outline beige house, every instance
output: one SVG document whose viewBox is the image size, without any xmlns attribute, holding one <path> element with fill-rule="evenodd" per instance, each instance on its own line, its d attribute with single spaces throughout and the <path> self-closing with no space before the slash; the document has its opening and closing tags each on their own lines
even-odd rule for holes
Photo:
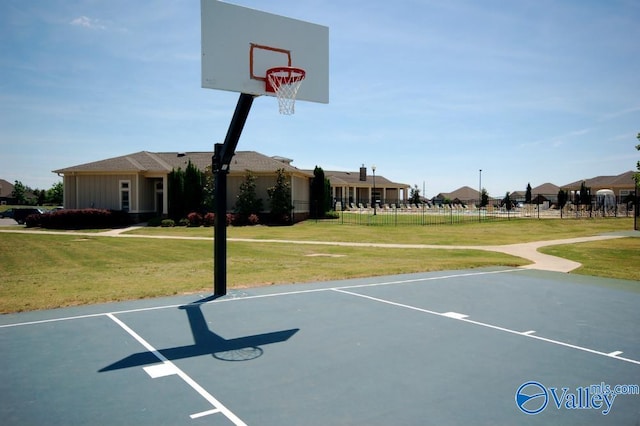
<svg viewBox="0 0 640 426">
<path fill-rule="evenodd" d="M 464 186 L 457 189 L 452 192 L 447 193 L 443 192 L 436 195 L 432 200 L 434 204 L 438 205 L 443 204 L 446 200 L 450 200 L 454 204 L 463 204 L 475 208 L 475 206 L 479 204 L 481 195 L 479 191 L 468 186 Z M 493 200 L 490 197 L 489 200 Z"/>
<path fill-rule="evenodd" d="M 0 179 L 0 205 L 11 204 L 16 204 L 16 200 L 13 196 L 14 185 L 4 179 Z"/>
<path fill-rule="evenodd" d="M 595 195 L 597 191 L 609 189 L 613 191 L 618 201 L 619 202 L 628 196 L 634 194 L 635 188 L 634 173 L 632 170 L 619 175 L 611 176 L 598 176 L 573 182 L 562 186 L 563 189 L 572 192 L 579 191 L 583 182 L 587 188 L 590 188 L 591 194 Z"/>
<path fill-rule="evenodd" d="M 380 206 L 395 204 L 397 205 L 406 201 L 409 197 L 410 186 L 406 184 L 392 182 L 383 176 L 370 174 L 369 175 L 365 167 L 361 167 L 358 172 L 330 171 L 324 171 L 325 178 L 329 179 L 331 188 L 331 196 L 335 203 L 340 202 L 342 206 L 356 205 L 371 206 L 375 198 Z M 312 176 L 314 171 L 308 171 Z"/>
<path fill-rule="evenodd" d="M 94 208 L 122 210 L 139 217 L 168 214 L 168 202 L 167 179 L 170 172 L 175 169 L 186 169 L 189 160 L 202 171 L 211 166 L 213 152 L 154 152 L 142 151 L 136 153 L 60 169 L 53 172 L 63 177 L 64 195 L 64 207 L 70 209 Z M 271 157 L 252 151 L 237 151 L 230 165 L 228 178 L 227 203 L 230 209 L 234 208 L 240 186 L 249 170 L 255 176 L 257 197 L 263 199 L 266 209 L 268 197 L 267 189 L 276 183 L 276 170 L 283 169 L 291 187 L 295 220 L 301 220 L 308 217 L 310 205 L 310 182 L 313 177 L 313 171 L 299 169 L 291 165 L 292 160 L 282 157 Z M 359 172 L 325 172 L 325 177 L 330 179 L 333 197 L 338 199 L 348 193 L 356 200 L 371 200 L 373 188 L 373 176 L 365 176 L 363 181 L 358 180 Z M 376 191 L 386 200 L 395 200 L 402 196 L 406 197 L 408 186 L 394 183 L 381 176 L 376 176 Z M 349 178 L 353 174 L 357 179 Z"/>
<path fill-rule="evenodd" d="M 531 189 L 531 200 L 533 204 L 541 204 L 546 201 L 552 203 L 556 203 L 558 198 L 557 195 L 560 189 L 558 186 L 551 183 L 544 183 Z M 526 199 L 526 190 L 522 191 L 514 191 L 509 194 L 512 202 L 519 203 L 525 203 Z"/>
<path fill-rule="evenodd" d="M 213 152 L 159 153 L 143 151 L 135 153 L 53 171 L 63 176 L 64 194 L 64 207 L 69 209 L 98 208 L 129 211 L 130 214 L 142 216 L 152 214 L 166 215 L 168 211 L 168 200 L 167 181 L 168 175 L 172 170 L 180 168 L 185 170 L 189 161 L 201 170 L 211 166 Z M 295 214 L 308 213 L 306 202 L 309 197 L 309 174 L 288 164 L 291 160 L 270 157 L 251 151 L 240 151 L 235 154 L 229 169 L 227 203 L 230 207 L 234 207 L 239 187 L 249 169 L 256 177 L 257 194 L 259 198 L 267 199 L 267 188 L 276 184 L 276 170 L 283 168 L 291 186 L 293 203 L 296 208 Z"/>
</svg>

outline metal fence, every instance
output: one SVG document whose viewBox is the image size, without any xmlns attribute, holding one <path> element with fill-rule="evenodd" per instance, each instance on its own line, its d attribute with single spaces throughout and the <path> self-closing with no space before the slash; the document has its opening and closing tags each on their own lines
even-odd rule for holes
<svg viewBox="0 0 640 426">
<path fill-rule="evenodd" d="M 562 209 L 553 208 L 542 205 L 526 205 L 508 210 L 504 207 L 470 208 L 449 205 L 433 206 L 423 204 L 410 206 L 409 205 L 382 207 L 375 209 L 363 206 L 341 210 L 335 213 L 337 217 L 334 222 L 340 224 L 375 225 L 386 225 L 401 226 L 405 225 L 422 226 L 448 225 L 464 223 L 498 221 L 517 219 L 572 219 L 612 217 L 633 217 L 633 207 L 625 204 L 617 205 L 613 208 L 609 209 L 598 208 L 594 205 L 566 206 Z"/>
<path fill-rule="evenodd" d="M 338 200 L 334 203 L 334 212 L 329 213 L 333 218 L 332 223 L 340 224 L 409 226 L 424 226 L 447 225 L 463 223 L 498 221 L 517 219 L 573 219 L 619 217 L 638 217 L 639 208 L 633 204 L 639 201 L 633 194 L 629 196 L 604 198 L 596 195 L 592 196 L 590 204 L 578 204 L 578 199 L 571 199 L 561 210 L 557 205 L 557 196 L 549 194 L 535 194 L 534 203 L 526 204 L 517 199 L 509 210 L 498 200 L 489 200 L 489 206 L 478 208 L 473 201 L 464 202 L 434 203 L 410 204 L 401 202 L 393 204 L 380 204 L 352 203 L 343 203 Z M 318 217 L 316 204 L 299 200 L 293 201 L 295 217 L 301 219 Z"/>
</svg>

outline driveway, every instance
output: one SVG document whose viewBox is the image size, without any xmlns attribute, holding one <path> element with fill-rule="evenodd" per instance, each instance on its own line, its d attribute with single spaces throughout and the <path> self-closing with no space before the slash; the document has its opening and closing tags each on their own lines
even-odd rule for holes
<svg viewBox="0 0 640 426">
<path fill-rule="evenodd" d="M 0 218 L 0 227 L 10 226 L 14 226 L 18 223 L 14 220 L 10 218 Z"/>
</svg>

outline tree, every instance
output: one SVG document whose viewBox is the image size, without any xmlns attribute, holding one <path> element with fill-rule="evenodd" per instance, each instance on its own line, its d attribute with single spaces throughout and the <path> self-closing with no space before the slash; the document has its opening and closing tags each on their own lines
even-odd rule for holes
<svg viewBox="0 0 640 426">
<path fill-rule="evenodd" d="M 277 176 L 275 185 L 267 189 L 268 194 L 270 201 L 272 219 L 277 223 L 286 223 L 291 221 L 290 215 L 293 209 L 291 202 L 291 190 L 290 183 L 287 181 L 284 169 L 279 169 L 276 171 Z"/>
<path fill-rule="evenodd" d="M 26 192 L 27 190 L 25 186 L 20 181 L 16 180 L 15 182 L 14 180 L 14 188 L 11 194 L 12 198 L 14 198 L 15 199 L 17 204 L 22 205 L 20 204 L 25 204 L 27 200 L 26 197 Z"/>
<path fill-rule="evenodd" d="M 178 221 L 186 216 L 186 208 L 184 200 L 184 190 L 185 172 L 178 168 L 178 170 L 174 169 L 168 174 L 168 204 L 169 202 L 168 211 L 169 215 L 173 220 Z"/>
<path fill-rule="evenodd" d="M 513 209 L 513 203 L 510 197 L 509 191 L 508 193 L 507 191 L 503 200 L 503 204 L 505 207 L 508 213 Z M 510 219 L 510 217 L 508 214 L 508 219 Z"/>
<path fill-rule="evenodd" d="M 32 192 L 36 198 L 36 205 L 44 205 L 46 201 L 46 191 L 44 190 L 40 190 L 36 189 Z"/>
<path fill-rule="evenodd" d="M 63 197 L 64 187 L 62 182 L 58 182 L 53 184 L 51 188 L 47 191 L 46 196 L 46 202 L 51 204 L 58 205 L 63 204 Z"/>
<path fill-rule="evenodd" d="M 485 207 L 488 205 L 489 201 L 489 195 L 486 189 L 484 188 L 482 188 L 481 193 L 481 202 L 480 207 Z"/>
<path fill-rule="evenodd" d="M 414 185 L 414 188 L 411 188 L 410 193 L 409 202 L 412 204 L 418 205 L 422 203 L 421 202 L 420 190 L 418 187 L 418 185 Z"/>
<path fill-rule="evenodd" d="M 312 217 L 319 218 L 324 217 L 327 211 L 326 202 L 326 188 L 325 175 L 323 169 L 317 165 L 314 169 L 314 176 L 311 182 L 311 201 L 312 205 L 311 212 Z"/>
<path fill-rule="evenodd" d="M 509 191 L 508 193 L 507 191 L 503 200 L 503 204 L 505 207 L 507 211 L 511 211 L 513 207 L 513 203 L 510 197 Z"/>
<path fill-rule="evenodd" d="M 564 208 L 569 199 L 569 196 L 568 191 L 560 189 L 557 195 L 558 201 L 558 205 L 560 209 L 561 219 L 562 217 Z"/>
<path fill-rule="evenodd" d="M 184 199 L 185 213 L 198 212 L 202 210 L 203 204 L 203 174 L 189 159 L 184 175 L 184 184 L 183 188 L 184 194 Z"/>
<path fill-rule="evenodd" d="M 579 204 L 584 205 L 591 205 L 591 195 L 590 188 L 586 186 L 586 182 L 582 181 L 579 196 Z"/>
<path fill-rule="evenodd" d="M 180 168 L 172 170 L 168 175 L 168 188 L 169 216 L 176 221 L 185 218 L 188 213 L 201 211 L 204 204 L 204 192 L 203 188 L 204 182 L 203 173 L 189 160 L 185 171 Z"/>
<path fill-rule="evenodd" d="M 256 191 L 256 177 L 247 169 L 243 182 L 240 185 L 238 194 L 236 200 L 234 211 L 239 217 L 240 223 L 245 223 L 251 214 L 255 214 L 258 215 L 262 210 L 262 199 L 258 199 Z"/>
<path fill-rule="evenodd" d="M 331 184 L 329 179 L 325 177 L 324 182 L 325 189 L 324 192 L 325 196 L 324 198 L 325 208 L 325 212 L 332 211 L 334 207 L 331 189 Z"/>
<path fill-rule="evenodd" d="M 525 204 L 531 204 L 532 198 L 532 189 L 530 184 L 529 182 L 526 189 L 525 200 Z"/>
</svg>

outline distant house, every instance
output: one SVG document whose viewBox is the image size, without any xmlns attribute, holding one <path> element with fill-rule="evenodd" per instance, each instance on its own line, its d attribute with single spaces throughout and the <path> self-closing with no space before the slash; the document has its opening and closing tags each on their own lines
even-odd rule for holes
<svg viewBox="0 0 640 426">
<path fill-rule="evenodd" d="M 479 204 L 481 195 L 479 191 L 468 186 L 464 186 L 459 188 L 452 192 L 443 192 L 436 195 L 433 199 L 433 204 L 443 204 L 447 200 L 454 204 L 462 204 L 470 206 L 475 206 Z"/>
<path fill-rule="evenodd" d="M 136 216 L 168 215 L 168 202 L 167 181 L 170 171 L 180 168 L 185 170 L 189 161 L 202 171 L 211 165 L 213 152 L 154 152 L 142 151 L 122 156 L 60 169 L 53 172 L 63 175 L 64 195 L 64 207 L 73 209 L 90 208 L 100 208 L 126 211 Z M 257 197 L 267 200 L 267 188 L 276 184 L 276 170 L 283 169 L 291 186 L 292 203 L 297 207 L 295 213 L 301 215 L 308 213 L 308 206 L 304 203 L 294 203 L 300 200 L 308 201 L 309 195 L 309 174 L 290 165 L 286 159 L 269 157 L 252 151 L 242 151 L 235 154 L 229 169 L 227 198 L 227 203 L 230 208 L 234 207 L 240 185 L 249 169 L 256 177 Z"/>
<path fill-rule="evenodd" d="M 383 176 L 368 174 L 366 167 L 361 167 L 358 172 L 340 171 L 324 171 L 325 178 L 329 179 L 331 188 L 331 195 L 334 202 L 340 202 L 342 206 L 356 205 L 371 206 L 375 199 L 379 206 L 396 204 L 397 205 L 405 201 L 409 198 L 409 194 L 410 186 L 406 184 L 393 182 Z M 308 172 L 313 175 L 313 170 Z"/>
<path fill-rule="evenodd" d="M 4 179 L 0 179 L 0 204 L 4 205 L 9 204 L 16 204 L 16 201 L 12 194 L 13 193 L 14 185 Z"/>
<path fill-rule="evenodd" d="M 13 196 L 15 185 L 3 179 L 0 179 L 0 205 L 14 205 L 18 204 L 18 200 Z M 26 203 L 31 204 L 36 202 L 37 198 L 31 190 L 27 190 L 24 194 Z"/>
<path fill-rule="evenodd" d="M 635 188 L 634 173 L 632 170 L 619 175 L 611 176 L 599 176 L 576 181 L 562 186 L 562 188 L 574 193 L 579 191 L 583 182 L 587 188 L 590 188 L 591 194 L 595 195 L 598 190 L 612 190 L 619 202 L 628 196 L 634 194 Z"/>
<path fill-rule="evenodd" d="M 557 186 L 551 183 L 545 183 L 531 189 L 531 200 L 532 204 L 542 204 L 546 201 L 553 203 L 557 203 L 557 197 L 560 187 Z M 514 191 L 509 194 L 511 200 L 517 204 L 526 202 L 526 190 L 524 191 Z"/>
<path fill-rule="evenodd" d="M 556 203 L 558 199 L 558 194 L 561 188 L 551 183 L 546 183 L 532 188 L 532 202 L 537 197 L 543 197 L 547 200 L 552 203 Z"/>
<path fill-rule="evenodd" d="M 139 217 L 168 214 L 168 202 L 167 181 L 169 173 L 176 168 L 186 169 L 189 161 L 203 171 L 211 165 L 213 152 L 154 152 L 142 151 L 126 155 L 55 170 L 53 172 L 63 176 L 64 196 L 64 207 L 72 209 L 95 208 L 122 210 Z M 295 220 L 301 220 L 308 217 L 310 205 L 310 183 L 313 176 L 313 171 L 299 169 L 291 165 L 292 160 L 284 157 L 270 157 L 254 151 L 237 151 L 234 156 L 230 165 L 227 181 L 227 204 L 231 211 L 235 205 L 240 186 L 249 170 L 256 178 L 257 198 L 262 198 L 264 207 L 268 209 L 268 198 L 267 189 L 275 184 L 278 169 L 283 169 L 291 188 L 292 202 Z M 341 173 L 348 176 L 351 172 L 325 172 L 325 177 L 330 179 L 333 194 L 353 194 L 357 198 L 372 190 L 372 180 L 368 179 L 362 182 L 353 182 L 340 178 Z M 404 187 L 404 195 L 409 186 L 393 183 L 381 176 L 376 176 L 376 189 L 395 200 Z"/>
</svg>

